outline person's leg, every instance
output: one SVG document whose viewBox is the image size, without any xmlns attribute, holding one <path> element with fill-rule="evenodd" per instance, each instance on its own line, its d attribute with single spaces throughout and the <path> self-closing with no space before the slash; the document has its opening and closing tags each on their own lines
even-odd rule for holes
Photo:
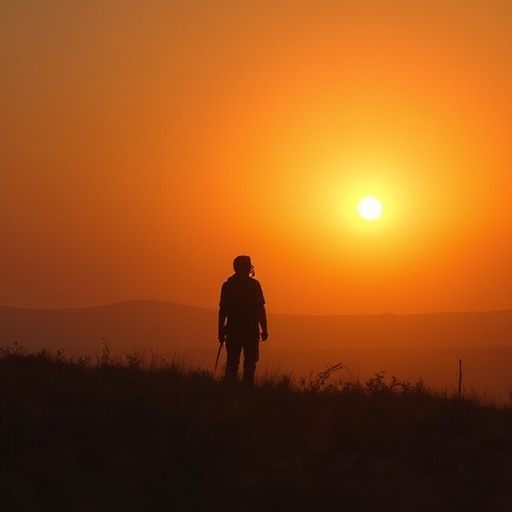
<svg viewBox="0 0 512 512">
<path fill-rule="evenodd" d="M 256 341 L 251 340 L 244 343 L 243 347 L 244 349 L 244 365 L 243 382 L 245 385 L 252 386 L 254 383 L 254 376 L 257 363 L 259 359 L 259 340 L 254 340 Z"/>
<path fill-rule="evenodd" d="M 228 382 L 236 382 L 238 377 L 238 369 L 239 365 L 242 346 L 239 340 L 227 337 L 226 341 L 226 345 L 227 359 L 225 375 L 225 380 Z"/>
</svg>

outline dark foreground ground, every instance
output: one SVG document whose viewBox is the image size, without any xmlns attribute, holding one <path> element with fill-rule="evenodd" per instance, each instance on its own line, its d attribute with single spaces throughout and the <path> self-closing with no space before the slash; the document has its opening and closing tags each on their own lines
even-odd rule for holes
<svg viewBox="0 0 512 512">
<path fill-rule="evenodd" d="M 413 385 L 378 376 L 364 383 L 337 382 L 334 370 L 294 385 L 285 377 L 277 377 L 253 389 L 229 388 L 206 373 L 182 370 L 178 365 L 143 370 L 138 359 L 129 357 L 125 366 L 114 364 L 106 354 L 93 364 L 86 361 L 68 361 L 56 354 L 31 354 L 4 348 L 0 358 L 1 415 L 0 420 L 0 510 L 11 511 L 314 511 L 332 511 L 485 512 L 512 511 L 512 410 L 481 405 L 476 401 L 432 394 L 419 383 Z"/>
</svg>

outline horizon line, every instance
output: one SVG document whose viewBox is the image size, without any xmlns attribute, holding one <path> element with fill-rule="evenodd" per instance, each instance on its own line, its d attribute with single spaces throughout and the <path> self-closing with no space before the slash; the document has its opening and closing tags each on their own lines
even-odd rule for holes
<svg viewBox="0 0 512 512">
<path fill-rule="evenodd" d="M 182 303 L 171 300 L 155 299 L 142 299 L 128 299 L 94 305 L 78 306 L 19 306 L 4 304 L 0 304 L 0 309 L 30 310 L 35 311 L 75 311 L 106 308 L 138 303 L 148 303 L 174 305 L 174 306 L 212 311 L 216 311 L 218 307 L 209 307 Z M 512 307 L 506 308 L 480 310 L 470 310 L 450 311 L 446 310 L 403 313 L 390 312 L 372 313 L 299 313 L 277 312 L 268 311 L 267 315 L 305 317 L 336 317 L 371 316 L 375 317 L 390 316 L 417 316 L 440 315 L 479 314 L 506 312 L 512 312 Z"/>
</svg>

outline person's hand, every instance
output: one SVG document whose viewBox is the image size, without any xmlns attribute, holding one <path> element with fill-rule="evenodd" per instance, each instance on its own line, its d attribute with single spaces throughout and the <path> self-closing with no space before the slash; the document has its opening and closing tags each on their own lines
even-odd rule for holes
<svg viewBox="0 0 512 512">
<path fill-rule="evenodd" d="M 219 330 L 218 335 L 218 339 L 219 343 L 223 343 L 226 339 L 226 326 L 225 326 L 220 329 Z"/>
<path fill-rule="evenodd" d="M 266 330 L 261 332 L 261 341 L 266 341 L 268 338 L 268 332 Z"/>
</svg>

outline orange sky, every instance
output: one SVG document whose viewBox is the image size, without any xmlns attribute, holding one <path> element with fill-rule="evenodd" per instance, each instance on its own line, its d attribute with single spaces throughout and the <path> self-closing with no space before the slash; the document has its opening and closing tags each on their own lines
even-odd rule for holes
<svg viewBox="0 0 512 512">
<path fill-rule="evenodd" d="M 512 174 L 510 149 L 512 109 L 512 5 L 511 1 L 247 0 L 145 0 L 21 0 L 0 2 L 0 152 L 1 304 L 40 307 L 83 306 L 136 298 L 162 299 L 216 308 L 220 284 L 231 271 L 231 260 L 239 253 L 251 254 L 266 295 L 269 311 L 292 313 L 398 313 L 512 308 Z M 356 217 L 357 200 L 368 194 L 380 197 L 384 204 L 383 218 L 370 223 Z"/>
</svg>

